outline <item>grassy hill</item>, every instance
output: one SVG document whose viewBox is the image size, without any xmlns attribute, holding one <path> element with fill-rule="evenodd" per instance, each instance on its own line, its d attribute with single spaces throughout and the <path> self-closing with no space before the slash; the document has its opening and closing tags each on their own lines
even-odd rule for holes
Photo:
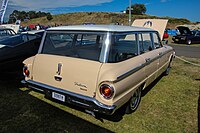
<svg viewBox="0 0 200 133">
<path fill-rule="evenodd" d="M 38 18 L 37 19 L 33 19 L 27 22 L 23 22 L 22 25 L 37 24 L 39 23 L 41 25 L 56 25 L 54 24 L 63 25 L 70 25 L 81 24 L 91 22 L 89 23 L 104 24 L 119 23 L 124 25 L 128 25 L 128 14 L 117 13 L 103 12 L 77 12 L 75 13 L 70 13 L 57 15 L 53 15 L 53 19 L 50 21 L 47 20 L 46 17 Z M 187 24 L 191 24 L 192 23 L 188 20 L 183 18 L 177 19 L 178 18 L 164 17 L 160 17 L 148 15 L 132 15 L 132 21 L 135 19 L 148 19 L 146 18 L 155 19 L 167 19 L 169 20 L 167 28 L 173 28 L 177 25 Z"/>
</svg>

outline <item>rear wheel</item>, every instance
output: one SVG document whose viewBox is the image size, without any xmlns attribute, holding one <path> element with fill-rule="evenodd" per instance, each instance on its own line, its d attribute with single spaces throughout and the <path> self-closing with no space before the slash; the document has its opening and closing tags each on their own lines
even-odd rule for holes
<svg viewBox="0 0 200 133">
<path fill-rule="evenodd" d="M 129 114 L 135 111 L 139 105 L 139 104 L 141 100 L 141 87 L 139 87 L 133 94 L 130 100 L 128 101 L 126 109 L 126 114 Z"/>
</svg>

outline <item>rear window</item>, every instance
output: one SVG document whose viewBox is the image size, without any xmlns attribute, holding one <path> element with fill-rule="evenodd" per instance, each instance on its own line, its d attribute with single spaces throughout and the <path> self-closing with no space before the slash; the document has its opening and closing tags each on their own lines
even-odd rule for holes
<svg viewBox="0 0 200 133">
<path fill-rule="evenodd" d="M 42 51 L 41 53 L 46 54 L 58 55 L 62 56 L 73 57 L 91 60 L 98 61 L 99 61 L 99 59 L 103 42 L 103 39 L 105 34 L 103 33 L 94 33 L 86 32 L 82 33 L 74 32 L 76 33 L 71 32 L 67 32 L 59 33 L 49 32 L 48 34 L 47 32 L 45 39 Z"/>
</svg>

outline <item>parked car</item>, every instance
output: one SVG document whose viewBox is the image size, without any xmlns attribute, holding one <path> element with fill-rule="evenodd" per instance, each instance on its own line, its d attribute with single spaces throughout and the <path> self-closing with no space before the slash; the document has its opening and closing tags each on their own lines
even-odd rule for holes
<svg viewBox="0 0 200 133">
<path fill-rule="evenodd" d="M 4 38 L 16 35 L 16 32 L 15 34 L 14 30 L 7 28 L 0 28 L 0 39 L 4 39 Z"/>
<path fill-rule="evenodd" d="M 149 85 L 160 75 L 164 73 L 168 75 L 170 68 L 170 64 L 174 55 L 173 49 L 169 46 L 163 46 L 160 38 L 158 32 L 152 29 L 145 28 L 113 25 L 82 25 L 76 26 L 56 27 L 47 29 L 44 39 L 40 46 L 38 54 L 25 60 L 24 72 L 25 78 L 22 82 L 29 88 L 44 93 L 46 98 L 52 99 L 82 107 L 88 111 L 96 112 L 111 115 L 119 108 L 125 104 L 127 105 L 126 109 L 126 113 L 130 113 L 136 110 L 140 102 L 141 96 L 141 91 Z"/>
<path fill-rule="evenodd" d="M 173 36 L 172 40 L 176 43 L 181 43 L 191 45 L 189 44 L 200 43 L 200 31 L 190 31 L 190 29 L 188 27 L 180 26 L 176 28 L 178 29 L 180 34 L 179 34 L 175 36 Z"/>
<path fill-rule="evenodd" d="M 163 40 L 168 39 L 169 35 L 167 30 L 164 31 Z"/>
<path fill-rule="evenodd" d="M 42 37 L 38 35 L 32 34 L 19 34 L 14 36 L 13 36 L 0 40 L 0 71 L 1 77 L 2 79 L 3 75 L 16 74 L 22 73 L 23 69 L 23 60 L 36 54 L 38 51 L 41 40 Z M 23 74 L 22 75 L 23 77 Z"/>
</svg>

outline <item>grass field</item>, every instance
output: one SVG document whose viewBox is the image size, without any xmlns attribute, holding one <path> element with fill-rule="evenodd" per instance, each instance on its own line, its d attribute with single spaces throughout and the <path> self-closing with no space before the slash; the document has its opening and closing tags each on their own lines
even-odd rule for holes
<svg viewBox="0 0 200 133">
<path fill-rule="evenodd" d="M 163 133 L 168 132 L 184 132 L 189 133 L 194 132 L 198 132 L 197 120 L 198 116 L 198 101 L 200 85 L 200 68 L 191 65 L 175 59 L 169 76 L 163 77 L 145 92 L 139 107 L 134 113 L 128 115 L 118 112 L 120 114 L 109 117 L 105 117 L 101 119 L 97 119 L 79 110 L 76 110 L 66 106 L 47 100 L 41 94 L 34 92 L 22 87 L 17 81 L 0 81 L 0 132 L 9 132 L 7 133 L 18 132 L 38 132 L 36 133 L 44 132 L 53 133 L 81 132 L 85 133 L 92 132 L 104 132 L 102 133 L 111 132 L 117 132 L 121 133 L 134 132 L 150 132 L 155 133 L 159 132 Z M 200 59 L 184 58 L 195 63 L 200 64 Z"/>
</svg>

